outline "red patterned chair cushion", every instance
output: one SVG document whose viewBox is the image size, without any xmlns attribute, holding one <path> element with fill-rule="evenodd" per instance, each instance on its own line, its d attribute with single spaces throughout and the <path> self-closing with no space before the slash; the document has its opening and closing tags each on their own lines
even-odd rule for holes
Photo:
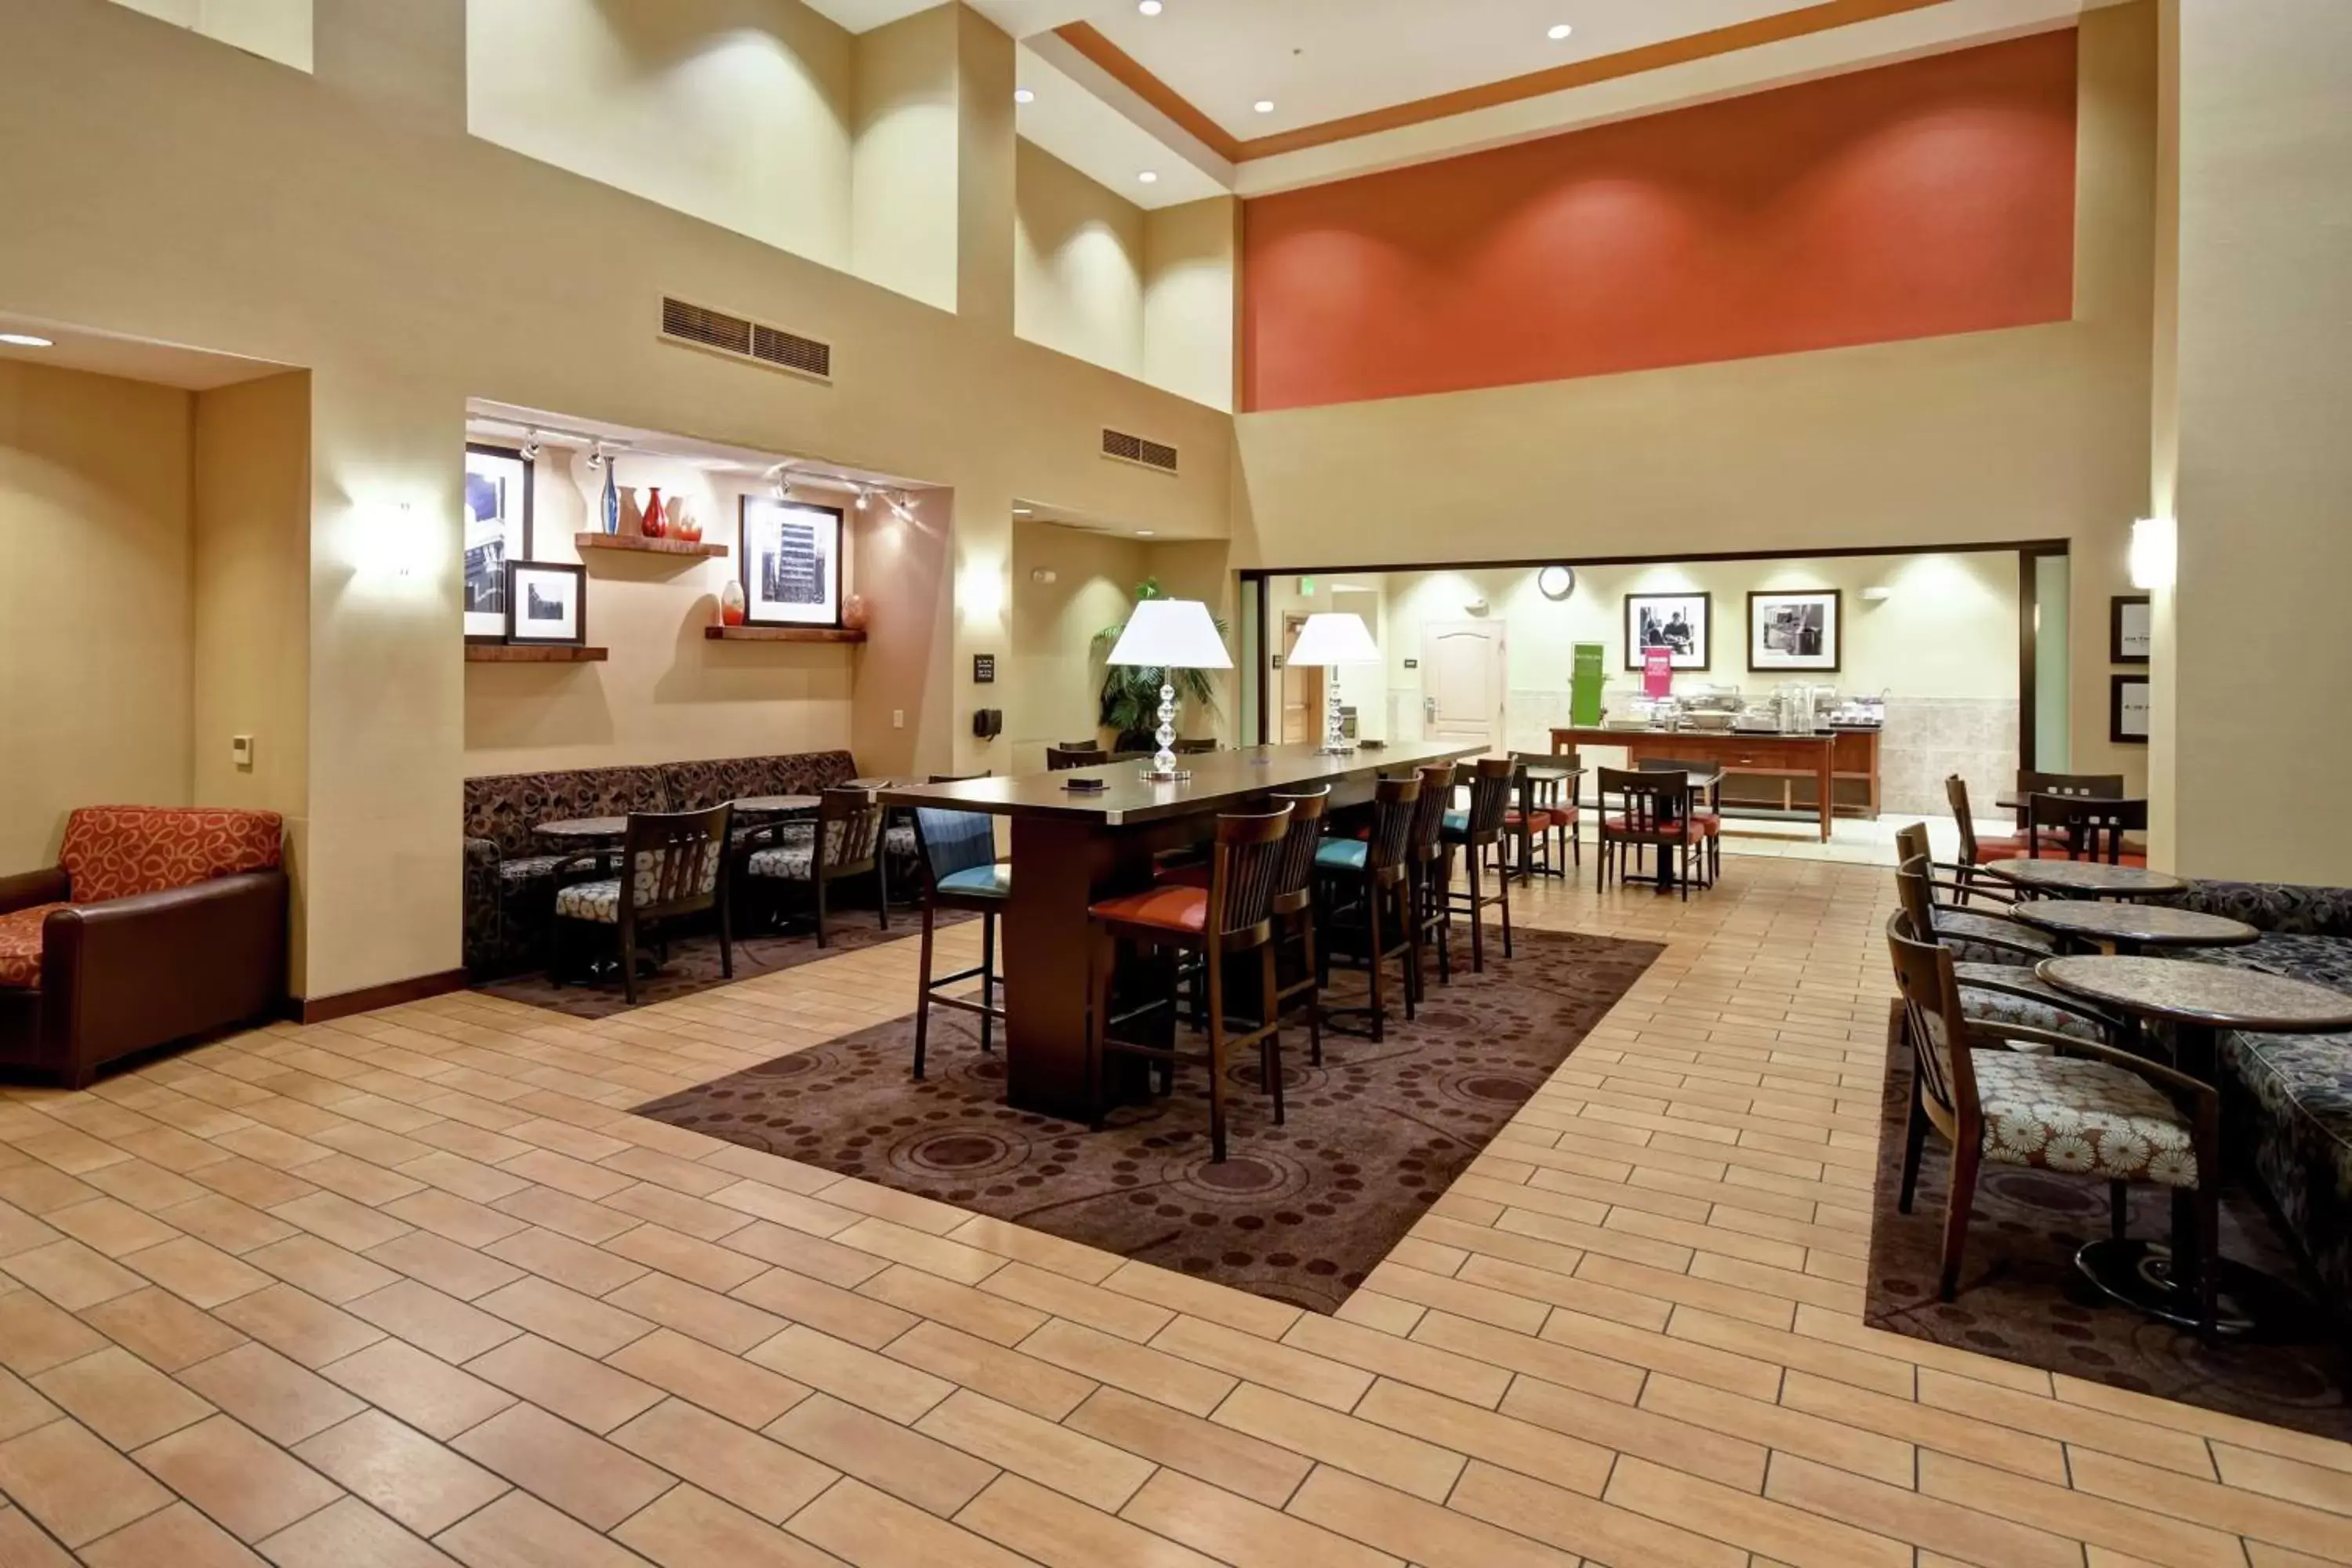
<svg viewBox="0 0 2352 1568">
<path fill-rule="evenodd" d="M 277 868 L 280 863 L 283 824 L 279 814 L 256 811 L 117 805 L 79 808 L 70 815 L 59 861 L 70 879 L 73 902 L 92 903 L 196 884 L 217 877 Z"/>
<path fill-rule="evenodd" d="M 1554 817 L 1550 812 L 1538 810 L 1527 818 L 1526 826 L 1530 832 L 1545 832 L 1553 825 Z M 1505 827 L 1517 830 L 1522 825 L 1522 814 L 1515 809 L 1506 810 L 1504 820 Z"/>
<path fill-rule="evenodd" d="M 0 914 L 0 986 L 37 988 L 40 985 L 44 921 L 49 912 L 68 906 L 49 902 Z"/>
</svg>

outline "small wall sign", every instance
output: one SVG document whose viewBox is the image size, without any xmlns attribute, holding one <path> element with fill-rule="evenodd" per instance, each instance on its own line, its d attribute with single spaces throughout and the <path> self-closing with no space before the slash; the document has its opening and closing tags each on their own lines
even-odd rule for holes
<svg viewBox="0 0 2352 1568">
<path fill-rule="evenodd" d="M 992 654 L 974 654 L 973 658 L 973 681 L 977 684 L 993 683 L 996 678 L 996 657 Z"/>
</svg>

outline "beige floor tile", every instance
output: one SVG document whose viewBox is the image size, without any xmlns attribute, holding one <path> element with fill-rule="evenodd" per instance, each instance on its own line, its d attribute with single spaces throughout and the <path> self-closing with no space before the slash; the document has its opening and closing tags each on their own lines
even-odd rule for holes
<svg viewBox="0 0 2352 1568">
<path fill-rule="evenodd" d="M 432 1187 L 386 1204 L 383 1212 L 407 1224 L 466 1247 L 484 1247 L 527 1228 L 527 1222 L 462 1196 Z"/>
<path fill-rule="evenodd" d="M 853 1289 L 892 1266 L 879 1257 L 835 1244 L 803 1231 L 765 1221 L 757 1221 L 726 1236 L 722 1244 L 730 1249 L 841 1289 Z"/>
<path fill-rule="evenodd" d="M 457 1438 L 453 1446 L 461 1453 L 596 1530 L 607 1531 L 674 1484 L 671 1477 L 604 1440 L 526 1404 L 514 1406 Z"/>
<path fill-rule="evenodd" d="M 1146 1342 L 1175 1321 L 1176 1315 L 1169 1310 L 1135 1298 L 1075 1280 L 1048 1270 L 1015 1261 L 990 1275 L 981 1285 L 986 1290 L 1068 1321 L 1138 1342 Z"/>
<path fill-rule="evenodd" d="M 299 1363 L 314 1368 L 346 1356 L 384 1337 L 383 1331 L 292 1287 L 280 1284 L 241 1298 L 216 1310 L 220 1318 Z"/>
<path fill-rule="evenodd" d="M 1748 1568 L 1750 1555 L 1741 1549 L 1688 1530 L 1473 1459 L 1449 1501 L 1449 1508 L 1544 1543 L 1606 1563 L 1643 1564 L 1644 1568 Z"/>
<path fill-rule="evenodd" d="M 399 1277 L 394 1270 L 305 1232 L 261 1247 L 246 1255 L 247 1263 L 331 1304 L 341 1305 L 396 1282 Z"/>
<path fill-rule="evenodd" d="M 1354 1416 L 1464 1456 L 1476 1457 L 1559 1486 L 1599 1496 L 1616 1454 L 1612 1449 L 1526 1421 L 1384 1378 L 1356 1405 Z"/>
<path fill-rule="evenodd" d="M 2345 1517 L 2352 1512 L 2352 1475 L 2338 1475 L 2327 1494 L 2329 1503 L 2321 1507 L 2182 1476 L 2172 1471 L 2087 1449 L 2069 1454 L 2074 1486 L 2081 1491 L 2300 1552 L 2322 1554 L 2352 1550 L 2352 1526 Z"/>
<path fill-rule="evenodd" d="M 0 1260 L 0 1269 L 67 1311 L 79 1311 L 142 1289 L 148 1281 L 79 1241 L 63 1239 Z"/>
<path fill-rule="evenodd" d="M 1046 1363 L 935 1321 L 922 1321 L 890 1343 L 884 1354 L 1047 1420 L 1061 1420 L 1096 1388 L 1095 1383 Z"/>
<path fill-rule="evenodd" d="M 820 1393 L 802 1402 L 765 1428 L 768 1436 L 891 1496 L 943 1517 L 953 1516 L 998 1474 L 996 1467 L 932 1437 Z"/>
<path fill-rule="evenodd" d="M 916 1322 L 914 1315 L 880 1300 L 832 1285 L 782 1266 L 767 1271 L 731 1292 L 734 1300 L 869 1349 L 878 1349 L 895 1339 Z M 676 1294 L 664 1287 L 656 1287 L 661 1294 Z"/>
<path fill-rule="evenodd" d="M 1021 1343 L 1023 1352 L 1097 1382 L 1118 1387 L 1167 1405 L 1196 1415 L 1206 1415 L 1238 1384 L 1238 1377 L 1166 1352 L 1142 1346 L 1079 1324 L 1055 1319 Z"/>
<path fill-rule="evenodd" d="M 2237 1538 L 2221 1531 L 1927 1450 L 1921 1450 L 1917 1489 L 1927 1496 L 1976 1509 L 2041 1530 L 2143 1557 L 2178 1568 L 2239 1568 L 2246 1556 Z"/>
<path fill-rule="evenodd" d="M 705 1289 L 724 1294 L 765 1271 L 761 1262 L 741 1253 L 656 1224 L 646 1224 L 613 1239 L 605 1249 Z"/>
<path fill-rule="evenodd" d="M 127 1351 L 113 1347 L 55 1368 L 33 1380 L 33 1386 L 114 1447 L 128 1451 L 212 1415 L 213 1406 Z"/>
<path fill-rule="evenodd" d="M 182 1371 L 180 1380 L 263 1436 L 289 1447 L 352 1416 L 364 1407 L 361 1399 L 261 1344 L 249 1343 L 219 1357 Z"/>
<path fill-rule="evenodd" d="M 271 1214 L 351 1251 L 360 1252 L 407 1232 L 412 1226 L 382 1212 L 331 1192 L 318 1191 L 289 1202 L 270 1205 Z"/>
<path fill-rule="evenodd" d="M 31 1385 L 11 1373 L 0 1370 L 0 1443 L 59 1418 L 62 1412 Z"/>
<path fill-rule="evenodd" d="M 789 1531 L 858 1568 L 897 1568 L 900 1564 L 921 1563 L 927 1568 L 1020 1568 L 1023 1560 L 975 1534 L 845 1477 L 824 1495 L 789 1521 Z"/>
<path fill-rule="evenodd" d="M 653 1331 L 655 1324 L 609 1303 L 586 1297 L 550 1281 L 529 1275 L 478 1300 L 479 1309 L 541 1337 L 593 1358 L 604 1356 Z"/>
<path fill-rule="evenodd" d="M 1289 1506 L 1292 1514 L 1429 1568 L 1559 1568 L 1560 1554 L 1527 1538 L 1330 1467 L 1318 1467 Z"/>
<path fill-rule="evenodd" d="M 468 1303 L 525 1277 L 525 1270 L 422 1229 L 371 1248 L 367 1259 Z"/>
<path fill-rule="evenodd" d="M 176 1503 L 121 1529 L 81 1549 L 80 1556 L 89 1568 L 259 1568 L 263 1560 L 186 1503 Z M 14 1561 L 0 1553 L 0 1559 L 16 1567 Z"/>
<path fill-rule="evenodd" d="M 506 1482 L 439 1444 L 377 1411 L 366 1411 L 296 1446 L 295 1453 L 367 1503 L 420 1536 L 430 1537 L 508 1490 Z"/>
<path fill-rule="evenodd" d="M 537 1336 L 523 1334 L 467 1363 L 465 1372 L 530 1402 L 589 1431 L 604 1434 L 662 1401 L 662 1392 L 620 1371 Z"/>
<path fill-rule="evenodd" d="M 333 1501 L 342 1494 L 331 1482 L 228 1416 L 216 1415 L 142 1448 L 133 1456 L 152 1476 L 244 1542 L 256 1542 Z"/>
<path fill-rule="evenodd" d="M 277 1568 L 449 1568 L 452 1560 L 356 1498 L 346 1498 L 263 1542 L 263 1550 Z"/>
<path fill-rule="evenodd" d="M 933 1375 L 797 1324 L 751 1352 L 750 1359 L 785 1376 L 900 1423 L 912 1424 L 951 1392 L 952 1385 Z"/>
<path fill-rule="evenodd" d="M 1151 1348 L 1339 1410 L 1349 1409 L 1370 1385 L 1372 1375 L 1360 1368 L 1198 1319 L 1179 1317 L 1151 1341 Z"/>
<path fill-rule="evenodd" d="M 642 1568 L 641 1561 L 631 1552 L 526 1492 L 512 1491 L 435 1538 L 434 1545 L 470 1568 Z"/>
<path fill-rule="evenodd" d="M 892 1305 L 907 1312 L 1004 1346 L 1014 1345 L 1046 1321 L 1046 1313 L 900 1263 L 891 1266 L 857 1287 L 857 1293 Z"/>
<path fill-rule="evenodd" d="M 351 1313 L 443 1359 L 459 1364 L 519 1334 L 520 1329 L 424 1285 L 404 1279 L 348 1304 Z"/>
<path fill-rule="evenodd" d="M 763 1427 L 806 1398 L 811 1392 L 805 1385 L 670 1330 L 661 1328 L 607 1357 L 606 1365 L 750 1428 Z"/>
<path fill-rule="evenodd" d="M 782 1331 L 787 1321 L 751 1299 L 749 1285 L 741 1290 L 742 1300 L 724 1296 L 666 1274 L 654 1271 L 614 1291 L 604 1299 L 608 1305 L 622 1309 L 652 1325 L 658 1324 L 740 1355 Z"/>
<path fill-rule="evenodd" d="M 620 1525 L 613 1537 L 664 1568 L 830 1568 L 837 1560 L 740 1510 L 690 1485 L 679 1485 Z"/>
<path fill-rule="evenodd" d="M 1486 1362 L 1329 1317 L 1305 1313 L 1281 1338 L 1285 1344 L 1385 1377 L 1490 1408 L 1498 1404 L 1510 1381 L 1510 1372 Z"/>
<path fill-rule="evenodd" d="M 0 1491 L 68 1547 L 79 1547 L 172 1503 L 171 1494 L 84 1427 L 70 1419 L 60 1419 L 0 1444 Z"/>
<path fill-rule="evenodd" d="M 1443 1501 L 1461 1472 L 1465 1456 L 1412 1436 L 1272 1389 L 1244 1383 L 1213 1413 L 1212 1421 L 1432 1501 Z"/>
<path fill-rule="evenodd" d="M 616 1445 L 771 1523 L 780 1523 L 823 1492 L 837 1472 L 766 1437 L 749 1431 L 684 1401 L 669 1399 L 614 1432 L 610 1439 Z"/>
<path fill-rule="evenodd" d="M 0 1500 L 0 1563 L 7 1563 L 11 1568 L 78 1568 L 75 1558 L 68 1553 L 23 1511 Z"/>
<path fill-rule="evenodd" d="M 600 1297 L 648 1272 L 645 1267 L 543 1227 L 524 1230 L 482 1249 L 489 1256 L 587 1295 Z"/>
<path fill-rule="evenodd" d="M 1017 1476 L 1003 1475 L 956 1518 L 959 1524 L 1050 1568 L 1096 1568 L 1097 1564 L 1116 1563 L 1139 1568 L 1213 1568 L 1213 1559 Z"/>
<path fill-rule="evenodd" d="M 1238 1568 L 1397 1568 L 1402 1560 L 1349 1540 L 1313 1523 L 1263 1506 L 1165 1468 L 1157 1473 L 1121 1513 L 1124 1519 Z"/>
<path fill-rule="evenodd" d="M 196 1309 L 161 1288 L 150 1288 L 86 1310 L 82 1321 L 165 1373 L 173 1373 L 245 1343 L 247 1336 L 215 1317 Z"/>
<path fill-rule="evenodd" d="M 402 1341 L 388 1338 L 320 1369 L 322 1376 L 433 1437 L 446 1441 L 514 1404 L 514 1396 L 467 1372 L 457 1369 Z"/>
<path fill-rule="evenodd" d="M 954 1446 L 986 1461 L 1108 1512 L 1117 1512 L 1152 1473 L 1152 1464 L 1082 1433 L 1055 1424 L 966 1389 L 958 1390 L 917 1423 L 916 1430 Z"/>
<path fill-rule="evenodd" d="M 641 1223 L 635 1216 L 622 1214 L 589 1201 L 543 1186 L 533 1185 L 499 1201 L 491 1206 L 512 1217 L 593 1246 L 606 1241 Z"/>
<path fill-rule="evenodd" d="M 1910 1488 L 1908 1476 L 1895 1483 L 1862 1478 L 1848 1468 L 1828 1466 L 1785 1453 L 1774 1453 L 1765 1492 L 1766 1498 L 1967 1561 L 2024 1568 L 2075 1568 L 2082 1555 L 2079 1543 L 1979 1510 L 1921 1495 Z"/>
<path fill-rule="evenodd" d="M 56 1210 L 47 1216 L 47 1225 L 113 1259 L 173 1239 L 179 1235 L 172 1226 L 111 1197 L 105 1197 Z"/>
</svg>

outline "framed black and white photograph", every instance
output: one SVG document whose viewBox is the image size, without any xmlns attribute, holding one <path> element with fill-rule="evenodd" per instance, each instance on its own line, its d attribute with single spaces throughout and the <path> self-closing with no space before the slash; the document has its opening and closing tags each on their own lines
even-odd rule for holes
<svg viewBox="0 0 2352 1568">
<path fill-rule="evenodd" d="M 1664 647 L 1671 651 L 1671 668 L 1679 670 L 1706 670 L 1711 660 L 1711 594 L 1687 593 L 1626 595 L 1623 601 L 1625 629 L 1624 668 L 1633 670 L 1643 668 L 1643 655 L 1647 648 Z"/>
<path fill-rule="evenodd" d="M 2111 677 L 2110 705 L 2110 742 L 2116 743 L 2146 743 L 2150 738 L 2151 679 L 2144 675 L 2117 675 Z"/>
<path fill-rule="evenodd" d="M 1748 593 L 1748 669 L 1752 672 L 1833 672 L 1841 668 L 1842 590 L 1822 590 L 1757 591 Z"/>
<path fill-rule="evenodd" d="M 464 549 L 464 632 L 469 642 L 499 642 L 507 636 L 508 563 L 529 559 L 530 555 L 533 463 L 512 449 L 469 443 L 467 447 Z"/>
<path fill-rule="evenodd" d="M 839 626 L 841 618 L 843 512 L 837 509 L 745 495 L 740 497 L 737 566 L 746 596 L 746 625 L 779 626 Z"/>
<path fill-rule="evenodd" d="M 2110 660 L 2117 664 L 2146 664 L 2151 661 L 2152 641 L 2152 608 L 2148 595 L 2116 595 L 2111 600 L 2110 637 Z"/>
<path fill-rule="evenodd" d="M 520 644 L 579 646 L 585 643 L 585 568 L 579 565 L 509 561 L 507 564 L 508 642 Z"/>
</svg>

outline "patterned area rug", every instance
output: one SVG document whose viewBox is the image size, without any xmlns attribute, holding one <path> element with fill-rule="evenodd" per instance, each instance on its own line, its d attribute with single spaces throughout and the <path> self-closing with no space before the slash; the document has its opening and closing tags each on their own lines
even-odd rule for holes
<svg viewBox="0 0 2352 1568">
<path fill-rule="evenodd" d="M 811 931 L 761 932 L 734 942 L 734 980 L 721 976 L 719 944 L 715 934 L 691 934 L 672 940 L 668 961 L 651 975 L 640 974 L 637 1006 L 678 1000 L 712 988 L 795 967 L 842 952 L 918 937 L 920 928 L 918 911 L 893 910 L 888 931 L 878 930 L 871 910 L 852 910 L 836 914 L 827 946 L 820 950 Z M 473 990 L 589 1021 L 631 1011 L 617 977 L 593 983 L 576 980 L 556 987 L 543 969 L 478 984 Z M 936 921 L 940 930 L 978 917 L 962 911 L 943 911 Z"/>
<path fill-rule="evenodd" d="M 1436 986 L 1413 1024 L 1392 1023 L 1386 1044 L 1327 1032 L 1322 1067 L 1309 1066 L 1303 1027 L 1283 1034 L 1287 1123 L 1276 1128 L 1257 1083 L 1255 1051 L 1229 1069 L 1229 1160 L 1209 1163 L 1206 1088 L 1199 1067 L 1179 1068 L 1172 1096 L 1119 1110 L 1102 1132 L 1003 1105 L 1002 1056 L 982 1056 L 969 1016 L 935 1012 L 926 1082 L 910 1082 L 911 1016 L 641 1107 L 637 1113 L 1326 1313 L 1335 1310 L 1610 1009 L 1662 950 L 1654 944 L 1562 933 L 1521 931 L 1516 959 L 1470 975 L 1465 953 L 1451 987 Z M 1360 997 L 1360 975 L 1334 974 L 1334 1005 Z"/>
<path fill-rule="evenodd" d="M 1948 1144 L 1929 1131 L 1911 1215 L 1896 1212 L 1912 1070 L 1907 1048 L 1890 1040 L 1864 1318 L 1874 1327 L 2122 1388 L 2340 1439 L 2352 1439 L 2352 1358 L 2322 1320 L 2291 1322 L 2265 1341 L 2224 1339 L 2210 1349 L 2196 1337 L 2107 1300 L 2083 1279 L 2073 1259 L 2081 1244 L 2108 1234 L 2107 1187 L 2104 1181 L 1987 1163 L 1981 1167 L 1958 1297 L 1948 1305 L 1936 1300 L 1948 1171 Z M 2268 1212 L 2242 1184 L 2224 1191 L 2221 1213 L 2221 1254 L 2305 1289 L 2305 1277 Z M 2160 1239 L 2169 1235 L 2169 1202 L 2155 1187 L 2134 1187 L 2129 1234 Z"/>
</svg>

